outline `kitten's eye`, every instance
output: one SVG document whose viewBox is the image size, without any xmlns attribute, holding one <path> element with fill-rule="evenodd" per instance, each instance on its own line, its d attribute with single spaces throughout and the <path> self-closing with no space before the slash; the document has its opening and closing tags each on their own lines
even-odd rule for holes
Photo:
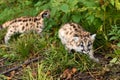
<svg viewBox="0 0 120 80">
<path fill-rule="evenodd" d="M 83 42 L 81 42 L 80 45 L 81 47 L 85 47 L 83 45 Z"/>
<path fill-rule="evenodd" d="M 47 15 L 47 13 L 44 13 L 44 15 Z"/>
<path fill-rule="evenodd" d="M 91 46 L 92 43 L 89 41 L 88 43 L 88 47 Z"/>
</svg>

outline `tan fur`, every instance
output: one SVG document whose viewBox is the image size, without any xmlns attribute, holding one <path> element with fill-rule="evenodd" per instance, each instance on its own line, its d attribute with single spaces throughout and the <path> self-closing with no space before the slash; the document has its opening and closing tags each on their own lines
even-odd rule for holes
<svg viewBox="0 0 120 80">
<path fill-rule="evenodd" d="M 76 50 L 74 51 L 87 54 L 91 57 L 90 58 L 96 61 L 98 61 L 98 59 L 93 56 L 94 52 L 93 54 L 93 43 L 95 39 L 96 34 L 90 35 L 90 32 L 85 31 L 81 26 L 75 23 L 68 23 L 64 24 L 59 30 L 59 34 L 58 32 L 59 35 L 60 40 L 61 39 L 62 44 L 64 44 L 66 48 L 70 53 L 71 51 L 72 50 Z"/>
<path fill-rule="evenodd" d="M 13 34 L 18 33 L 22 33 L 32 30 L 36 31 L 39 35 L 41 33 L 44 27 L 44 17 L 45 17 L 49 18 L 50 14 L 50 11 L 49 10 L 45 10 L 41 12 L 40 13 L 38 16 L 34 17 L 23 17 L 17 18 L 13 20 L 5 22 L 1 27 L 2 28 L 8 28 L 7 31 L 5 38 L 5 42 L 7 45 L 8 41 Z"/>
</svg>

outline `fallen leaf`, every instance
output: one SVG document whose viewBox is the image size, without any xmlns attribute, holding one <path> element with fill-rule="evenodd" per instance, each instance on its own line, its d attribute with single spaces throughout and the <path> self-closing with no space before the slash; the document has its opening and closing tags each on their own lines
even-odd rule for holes
<svg viewBox="0 0 120 80">
<path fill-rule="evenodd" d="M 46 73 L 47 76 L 51 74 L 50 70 L 49 72 L 48 70 Z"/>
<path fill-rule="evenodd" d="M 73 69 L 66 69 L 60 77 L 67 80 L 70 79 L 71 79 L 72 75 L 76 73 L 77 71 L 77 69 L 75 68 L 71 68 Z"/>
</svg>

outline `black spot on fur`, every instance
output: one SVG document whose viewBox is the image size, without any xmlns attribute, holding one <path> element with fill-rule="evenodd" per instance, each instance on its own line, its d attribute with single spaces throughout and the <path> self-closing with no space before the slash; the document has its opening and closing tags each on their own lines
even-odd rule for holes
<svg viewBox="0 0 120 80">
<path fill-rule="evenodd" d="M 34 22 L 35 22 L 39 19 L 36 18 L 34 18 Z"/>
<path fill-rule="evenodd" d="M 77 31 L 79 30 L 75 28 L 75 31 Z"/>
<path fill-rule="evenodd" d="M 30 23 L 31 26 L 33 23 Z"/>
<path fill-rule="evenodd" d="M 26 26 L 28 26 L 28 23 L 26 23 Z"/>
<path fill-rule="evenodd" d="M 39 26 L 36 27 L 39 28 Z"/>
<path fill-rule="evenodd" d="M 37 22 L 37 25 L 42 24 L 39 22 Z"/>
<path fill-rule="evenodd" d="M 78 34 L 74 34 L 74 37 L 78 37 Z"/>
<path fill-rule="evenodd" d="M 23 25 L 23 23 L 20 23 L 20 25 Z"/>
<path fill-rule="evenodd" d="M 70 26 L 73 26 L 73 28 L 77 28 L 76 27 L 73 23 L 70 23 Z"/>
<path fill-rule="evenodd" d="M 23 20 L 23 22 L 27 22 L 27 20 Z"/>
<path fill-rule="evenodd" d="M 25 27 L 23 25 L 22 29 L 23 31 Z"/>
<path fill-rule="evenodd" d="M 33 20 L 31 19 L 30 17 L 29 21 Z"/>
<path fill-rule="evenodd" d="M 18 22 L 19 22 L 23 20 L 19 19 Z"/>
<path fill-rule="evenodd" d="M 36 19 L 39 21 L 41 18 Z"/>
<path fill-rule="evenodd" d="M 16 18 L 13 22 L 17 22 Z"/>
<path fill-rule="evenodd" d="M 71 30 L 72 30 L 71 26 L 70 29 Z"/>
<path fill-rule="evenodd" d="M 4 28 L 2 27 L 4 26 L 0 25 L 0 30 Z"/>
<path fill-rule="evenodd" d="M 66 35 L 68 35 L 68 32 L 66 32 Z"/>
<path fill-rule="evenodd" d="M 10 25 L 18 21 L 16 19 L 14 20 L 10 23 Z"/>
<path fill-rule="evenodd" d="M 68 33 L 71 35 L 72 33 L 73 32 Z"/>
</svg>

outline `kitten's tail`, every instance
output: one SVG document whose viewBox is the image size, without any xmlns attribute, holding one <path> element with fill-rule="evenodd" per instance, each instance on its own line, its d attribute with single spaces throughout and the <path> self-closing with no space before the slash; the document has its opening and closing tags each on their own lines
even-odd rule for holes
<svg viewBox="0 0 120 80">
<path fill-rule="evenodd" d="M 3 28 L 2 24 L 1 26 L 0 24 L 0 30 L 4 29 Z"/>
<path fill-rule="evenodd" d="M 9 27 L 9 26 L 11 23 L 11 21 L 8 21 L 4 23 L 5 24 L 0 25 L 0 30 L 5 28 Z"/>
</svg>

